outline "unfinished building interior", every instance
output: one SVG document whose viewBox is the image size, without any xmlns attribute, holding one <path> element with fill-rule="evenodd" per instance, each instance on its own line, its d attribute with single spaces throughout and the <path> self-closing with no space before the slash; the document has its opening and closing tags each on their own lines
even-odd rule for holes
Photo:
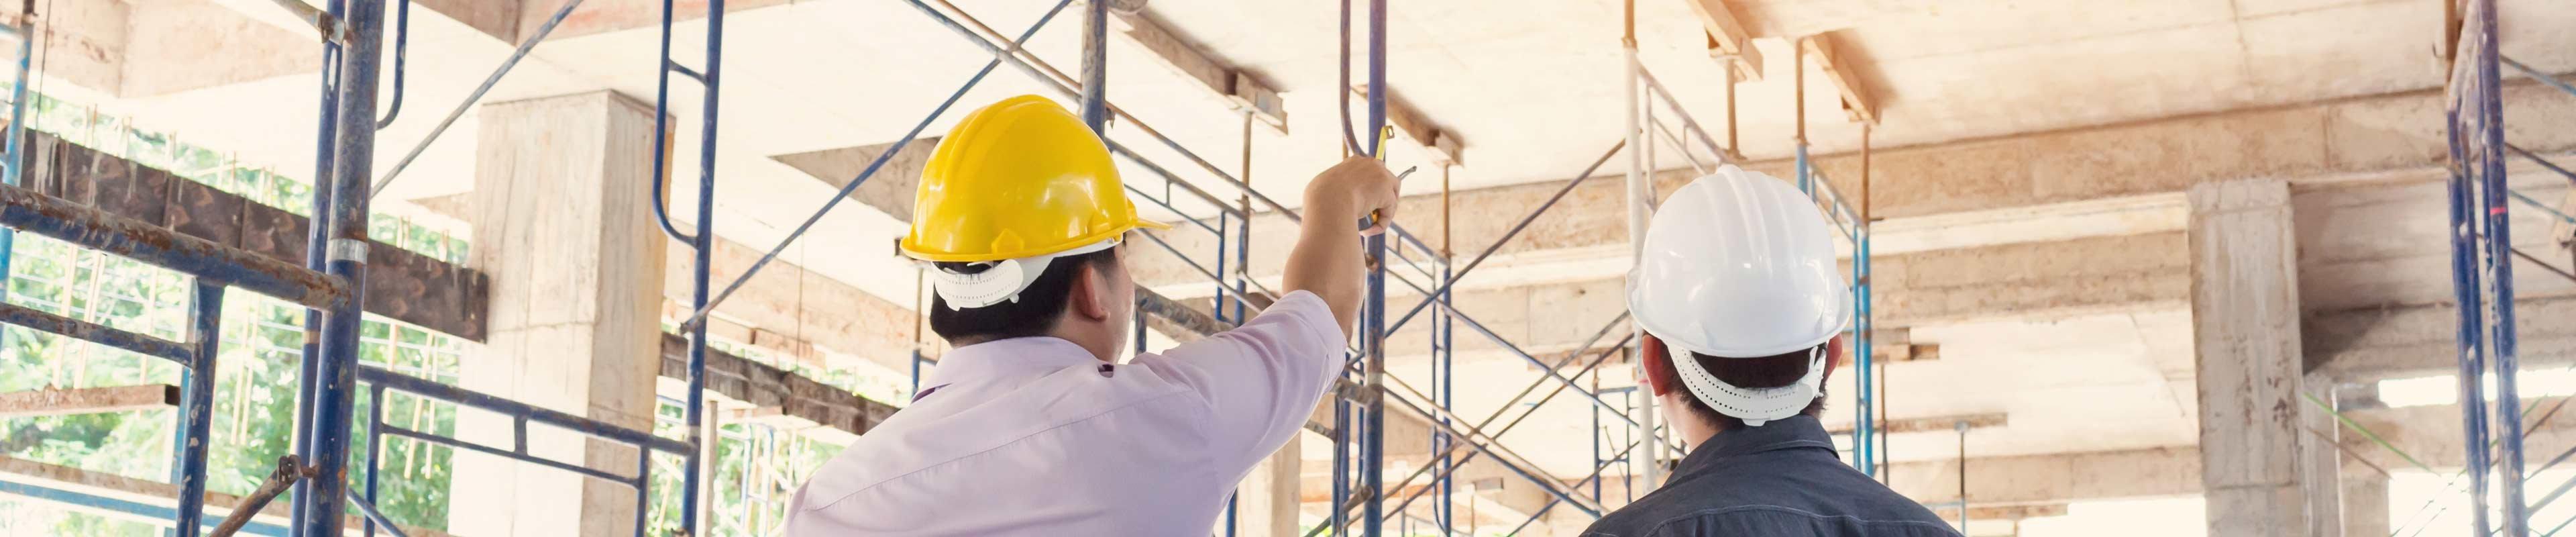
<svg viewBox="0 0 2576 537">
<path fill-rule="evenodd" d="M 790 497 L 826 459 L 908 405 L 949 348 L 924 328 L 924 266 L 896 255 L 931 150 L 968 109 L 1023 93 L 1107 110 L 1099 131 L 1144 216 L 1173 226 L 1127 245 L 1139 296 L 1136 352 L 1159 351 L 1231 328 L 1272 305 L 1309 177 L 1354 152 L 1406 171 L 1400 216 L 1367 247 L 1371 283 L 1348 374 L 1296 437 L 1239 483 L 1212 536 L 1572 535 L 1650 490 L 1683 447 L 1655 428 L 1624 295 L 1638 216 L 1691 179 L 1731 165 L 1791 181 L 1832 224 L 1857 309 L 1823 418 L 1848 464 L 1977 536 L 2551 535 L 2572 523 L 2576 373 L 2576 6 L 2544 0 L 1339 0 L 22 0 L 0 8 L 13 64 L 0 210 L 0 535 L 782 535 Z"/>
</svg>

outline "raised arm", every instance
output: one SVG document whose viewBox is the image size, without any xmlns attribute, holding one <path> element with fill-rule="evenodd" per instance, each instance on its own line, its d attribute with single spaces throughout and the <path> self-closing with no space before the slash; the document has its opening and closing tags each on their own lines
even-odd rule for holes
<svg viewBox="0 0 2576 537">
<path fill-rule="evenodd" d="M 1351 333 L 1358 315 L 1365 280 L 1359 237 L 1382 232 L 1393 216 L 1398 196 L 1398 181 L 1380 162 L 1367 157 L 1353 156 L 1319 174 L 1306 188 L 1303 221 L 1298 241 L 1288 255 L 1283 275 L 1283 293 L 1304 290 L 1314 293 L 1327 304 L 1343 334 Z M 1378 226 L 1355 234 L 1355 224 L 1373 212 L 1379 216 Z"/>
</svg>

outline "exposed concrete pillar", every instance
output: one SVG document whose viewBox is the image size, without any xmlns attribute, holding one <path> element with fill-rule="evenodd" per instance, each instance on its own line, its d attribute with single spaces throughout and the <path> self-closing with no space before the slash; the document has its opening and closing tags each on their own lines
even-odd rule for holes
<svg viewBox="0 0 2576 537">
<path fill-rule="evenodd" d="M 1237 520 L 1235 535 L 1243 537 L 1299 537 L 1301 470 L 1302 459 L 1300 447 L 1305 434 L 1292 435 L 1285 445 L 1259 464 L 1238 484 L 1236 496 Z"/>
<path fill-rule="evenodd" d="M 468 265 L 492 274 L 488 337 L 482 354 L 464 362 L 459 382 L 463 387 L 634 428 L 651 427 L 659 352 L 659 307 L 666 241 L 650 217 L 652 107 L 604 91 L 483 105 L 480 111 L 472 224 L 477 243 Z M 632 489 L 552 468 L 460 451 L 456 455 L 449 531 L 461 535 L 633 535 L 637 500 Z M 631 448 L 539 425 L 527 428 L 529 453 L 624 476 L 636 472 L 637 453 Z M 458 436 L 490 446 L 511 447 L 512 421 L 489 413 L 462 411 L 456 421 Z"/>
<path fill-rule="evenodd" d="M 2391 534 L 2391 524 L 2388 479 L 2385 475 L 2371 474 L 2366 476 L 2354 476 L 2344 479 L 2340 495 L 2343 502 L 2342 518 L 2344 535 L 2361 536 L 2383 536 Z"/>
<path fill-rule="evenodd" d="M 2287 182 L 2278 180 L 2242 180 L 2201 184 L 2190 189 L 2189 243 L 2192 254 L 2192 300 L 2198 388 L 2201 453 L 2209 535 L 2340 535 L 2334 445 L 2306 431 L 2320 412 L 2300 396 L 2306 387 L 2301 336 L 2296 234 Z"/>
</svg>

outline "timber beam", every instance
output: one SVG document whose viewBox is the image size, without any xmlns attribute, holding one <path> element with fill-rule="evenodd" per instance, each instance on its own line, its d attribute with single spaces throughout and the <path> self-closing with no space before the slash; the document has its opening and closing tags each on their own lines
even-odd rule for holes
<svg viewBox="0 0 2576 537">
<path fill-rule="evenodd" d="M 36 390 L 0 393 L 0 419 L 63 415 L 120 412 L 168 408 L 175 408 L 178 404 L 178 387 L 165 384 L 148 384 L 125 386 L 59 389 L 50 387 Z"/>
<path fill-rule="evenodd" d="M 1112 9 L 1115 28 L 1129 41 L 1162 61 L 1164 65 L 1232 103 L 1239 110 L 1247 112 L 1282 133 L 1287 132 L 1287 116 L 1283 101 L 1274 87 L 1263 83 L 1255 76 L 1217 57 L 1202 46 L 1195 44 L 1146 11 L 1127 12 Z"/>
<path fill-rule="evenodd" d="M 1799 41 L 1799 45 L 1806 56 L 1813 60 L 1839 92 L 1841 105 L 1849 121 L 1856 123 L 1875 124 L 1879 122 L 1878 111 L 1874 100 L 1853 71 L 1853 63 L 1843 56 L 1832 35 L 1828 33 L 1809 36 Z"/>
<path fill-rule="evenodd" d="M 36 192 L 76 202 L 289 263 L 303 264 L 309 218 L 119 157 L 65 141 L 43 132 L 28 132 L 26 185 Z M 484 341 L 490 281 L 484 273 L 371 239 L 366 252 L 369 267 L 362 310 L 472 341 Z"/>
<path fill-rule="evenodd" d="M 1741 18 L 1722 0 L 1683 0 L 1698 17 L 1705 30 L 1709 55 L 1727 64 L 1737 81 L 1757 81 L 1763 78 L 1763 60 L 1758 50 L 1751 43 L 1753 38 L 1741 22 Z"/>
</svg>

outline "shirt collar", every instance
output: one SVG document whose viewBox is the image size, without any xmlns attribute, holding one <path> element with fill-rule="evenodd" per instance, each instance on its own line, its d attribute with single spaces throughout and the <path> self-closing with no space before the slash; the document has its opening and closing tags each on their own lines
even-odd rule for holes
<svg viewBox="0 0 2576 537">
<path fill-rule="evenodd" d="M 1718 433 L 1693 450 L 1678 464 L 1675 474 L 1687 474 L 1706 469 L 1721 460 L 1772 451 L 1796 448 L 1811 448 L 1834 449 L 1833 441 L 1816 416 L 1798 415 L 1769 422 L 1761 427 L 1742 427 Z"/>
<path fill-rule="evenodd" d="M 925 391 L 953 384 L 997 380 L 1040 375 L 1069 367 L 1107 364 L 1095 357 L 1087 350 L 1067 340 L 1054 337 L 1026 337 L 990 341 L 952 349 L 921 379 Z"/>
</svg>

